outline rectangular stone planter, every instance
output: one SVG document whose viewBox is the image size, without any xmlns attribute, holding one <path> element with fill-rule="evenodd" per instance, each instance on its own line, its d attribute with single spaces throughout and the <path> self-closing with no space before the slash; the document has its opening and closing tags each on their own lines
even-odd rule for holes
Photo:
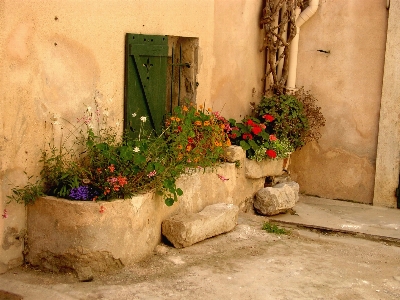
<svg viewBox="0 0 400 300">
<path fill-rule="evenodd" d="M 40 268 L 56 272 L 65 271 L 75 271 L 79 274 L 84 270 L 95 273 L 114 270 L 138 261 L 149 255 L 160 241 L 161 235 L 161 224 L 162 216 L 157 216 L 157 211 L 160 214 L 168 208 L 160 201 L 154 201 L 154 193 L 148 193 L 128 199 L 108 202 L 74 201 L 50 197 L 39 198 L 34 204 L 28 206 L 28 251 L 26 257 L 27 262 Z"/>
<path fill-rule="evenodd" d="M 259 162 L 245 158 L 244 162 L 245 168 L 245 176 L 248 178 L 255 179 L 270 176 L 278 176 L 283 174 L 284 166 L 284 159 L 274 159 L 264 160 Z"/>
</svg>

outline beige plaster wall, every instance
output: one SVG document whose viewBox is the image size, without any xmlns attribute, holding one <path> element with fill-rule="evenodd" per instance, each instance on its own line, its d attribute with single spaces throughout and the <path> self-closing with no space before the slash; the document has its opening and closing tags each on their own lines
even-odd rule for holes
<svg viewBox="0 0 400 300">
<path fill-rule="evenodd" d="M 197 101 L 218 109 L 225 107 L 224 111 L 233 116 L 241 114 L 244 108 L 239 103 L 251 101 L 253 87 L 258 94 L 262 84 L 258 77 L 264 57 L 257 52 L 260 45 L 257 26 L 261 8 L 261 0 L 237 0 L 233 6 L 222 0 L 118 0 L 66 0 L 62 1 L 22 0 L 1 0 L 0 7 L 1 82 L 0 163 L 1 192 L 0 197 L 0 212 L 7 208 L 8 218 L 0 218 L 0 272 L 21 263 L 23 246 L 22 239 L 25 227 L 25 208 L 21 205 L 6 203 L 12 186 L 26 182 L 25 172 L 36 175 L 40 172 L 40 150 L 53 134 L 60 136 L 60 128 L 50 123 L 62 118 L 73 121 L 82 115 L 87 105 L 93 106 L 95 97 L 103 108 L 109 108 L 112 123 L 121 122 L 123 113 L 124 39 L 126 33 L 161 34 L 199 38 L 199 61 Z"/>
<path fill-rule="evenodd" d="M 215 0 L 215 9 L 214 44 L 215 64 L 213 70 L 213 79 L 211 87 L 211 96 L 212 106 L 215 110 L 222 111 L 223 115 L 227 117 L 234 118 L 239 120 L 250 113 L 250 102 L 258 102 L 261 98 L 264 88 L 262 79 L 264 75 L 264 52 L 259 51 L 263 43 L 263 31 L 260 29 L 259 22 L 264 1 L 252 0 Z"/>
<path fill-rule="evenodd" d="M 393 207 L 397 207 L 397 200 L 394 192 L 399 185 L 400 161 L 400 85 L 398 84 L 400 79 L 400 27 L 398 22 L 400 15 L 400 1 L 391 1 L 389 15 L 384 72 L 382 96 L 379 127 L 378 145 L 377 154 L 374 199 L 373 201 L 374 205 Z"/>
<path fill-rule="evenodd" d="M 386 0 L 322 0 L 315 15 L 301 27 L 297 75 L 297 87 L 304 86 L 306 90 L 310 90 L 318 100 L 326 119 L 326 126 L 322 131 L 322 137 L 319 144 L 310 144 L 293 156 L 291 171 L 293 179 L 299 183 L 302 192 L 323 197 L 371 203 L 373 198 L 378 125 L 382 82 L 388 12 L 386 8 Z M 330 51 L 329 55 L 318 51 L 320 50 Z"/>
</svg>

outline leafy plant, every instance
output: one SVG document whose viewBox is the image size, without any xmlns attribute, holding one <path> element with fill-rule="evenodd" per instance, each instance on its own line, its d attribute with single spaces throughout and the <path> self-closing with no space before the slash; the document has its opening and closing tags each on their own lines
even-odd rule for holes
<svg viewBox="0 0 400 300">
<path fill-rule="evenodd" d="M 18 203 L 23 203 L 26 205 L 33 202 L 37 198 L 45 195 L 44 192 L 42 183 L 41 179 L 34 182 L 31 182 L 32 177 L 31 175 L 28 179 L 28 183 L 23 187 L 15 186 L 17 187 L 12 188 L 12 194 L 8 196 L 7 196 L 10 200 L 11 201 L 15 201 Z"/>
<path fill-rule="evenodd" d="M 255 119 L 262 120 L 267 114 L 273 117 L 267 130 L 270 133 L 274 133 L 280 139 L 286 139 L 292 146 L 295 150 L 301 147 L 305 144 L 306 137 L 309 130 L 309 123 L 302 104 L 294 95 L 275 95 L 271 97 L 263 97 L 258 105 L 257 105 L 254 110 Z"/>
<path fill-rule="evenodd" d="M 270 233 L 273 233 L 279 235 L 284 234 L 288 234 L 291 232 L 283 228 L 281 228 L 274 224 L 268 222 L 264 222 L 263 227 L 262 225 L 262 230 L 264 230 Z"/>
<path fill-rule="evenodd" d="M 38 197 L 45 194 L 75 200 L 105 200 L 129 198 L 136 194 L 151 191 L 155 191 L 164 198 L 166 205 L 171 206 L 184 192 L 176 186 L 176 180 L 182 174 L 207 167 L 211 167 L 223 159 L 223 147 L 231 143 L 225 132 L 226 119 L 209 110 L 197 109 L 193 106 L 176 107 L 174 115 L 168 117 L 163 132 L 157 137 L 151 132 L 145 132 L 144 125 L 147 120 L 147 116 L 141 116 L 138 138 L 134 139 L 127 133 L 120 135 L 117 127 L 108 126 L 106 114 L 101 117 L 97 105 L 94 113 L 89 106 L 84 115 L 76 124 L 67 121 L 69 126 L 62 128 L 68 132 L 58 147 L 53 141 L 43 150 L 41 161 L 43 165 L 41 172 L 41 179 L 35 183 L 13 190 L 13 199 L 27 203 L 31 202 Z M 53 126 L 60 125 L 53 122 Z"/>
<path fill-rule="evenodd" d="M 198 109 L 192 105 L 185 105 L 176 107 L 173 115 L 166 119 L 166 131 L 165 133 L 171 154 L 181 161 L 185 162 L 188 167 L 210 167 L 222 160 L 224 152 L 223 148 L 231 144 L 227 134 L 230 129 L 228 121 L 217 112 L 214 112 L 210 109 L 205 110 L 203 106 Z"/>
<path fill-rule="evenodd" d="M 316 104 L 317 100 L 309 91 L 305 91 L 304 88 L 301 88 L 296 91 L 294 95 L 298 101 L 302 103 L 303 107 L 303 112 L 306 117 L 308 121 L 308 125 L 309 127 L 306 133 L 304 138 L 304 142 L 307 143 L 313 141 L 318 141 L 321 136 L 320 129 L 325 126 L 325 119 L 321 111 L 321 107 Z"/>
</svg>

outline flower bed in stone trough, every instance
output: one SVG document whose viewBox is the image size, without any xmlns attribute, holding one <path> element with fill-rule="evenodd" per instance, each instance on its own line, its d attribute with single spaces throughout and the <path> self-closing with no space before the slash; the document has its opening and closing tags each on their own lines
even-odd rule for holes
<svg viewBox="0 0 400 300">
<path fill-rule="evenodd" d="M 221 202 L 245 209 L 246 202 L 252 203 L 255 193 L 264 187 L 265 177 L 281 175 L 283 171 L 283 160 L 272 160 L 268 163 L 256 164 L 246 158 L 244 150 L 236 145 L 226 148 L 227 162 L 220 165 L 216 169 L 195 170 L 190 174 L 182 175 L 177 181 L 177 186 L 186 192 L 174 205 L 169 207 L 164 204 L 161 196 L 153 192 L 135 196 L 124 200 L 90 202 L 86 201 L 72 201 L 49 196 L 41 197 L 28 207 L 28 246 L 26 260 L 29 264 L 48 270 L 57 272 L 68 271 L 74 271 L 83 279 L 89 275 L 120 268 L 141 260 L 152 253 L 155 247 L 161 240 L 162 232 L 162 222 L 175 215 L 201 212 L 207 206 Z"/>
</svg>

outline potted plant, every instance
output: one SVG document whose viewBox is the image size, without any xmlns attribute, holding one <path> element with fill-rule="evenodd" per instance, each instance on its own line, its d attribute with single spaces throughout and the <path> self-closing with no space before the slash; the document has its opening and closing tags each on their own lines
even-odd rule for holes
<svg viewBox="0 0 400 300">
<path fill-rule="evenodd" d="M 228 134 L 233 144 L 241 146 L 246 152 L 246 157 L 251 160 L 262 163 L 266 161 L 271 161 L 281 159 L 288 159 L 291 153 L 300 148 L 308 142 L 319 139 L 320 135 L 319 130 L 326 123 L 319 107 L 315 105 L 316 99 L 302 89 L 292 95 L 285 95 L 285 94 L 269 96 L 264 96 L 258 105 L 253 104 L 253 109 L 251 115 L 247 116 L 239 123 L 231 119 L 230 124 L 233 130 Z M 263 175 L 272 176 L 267 174 Z"/>
</svg>

